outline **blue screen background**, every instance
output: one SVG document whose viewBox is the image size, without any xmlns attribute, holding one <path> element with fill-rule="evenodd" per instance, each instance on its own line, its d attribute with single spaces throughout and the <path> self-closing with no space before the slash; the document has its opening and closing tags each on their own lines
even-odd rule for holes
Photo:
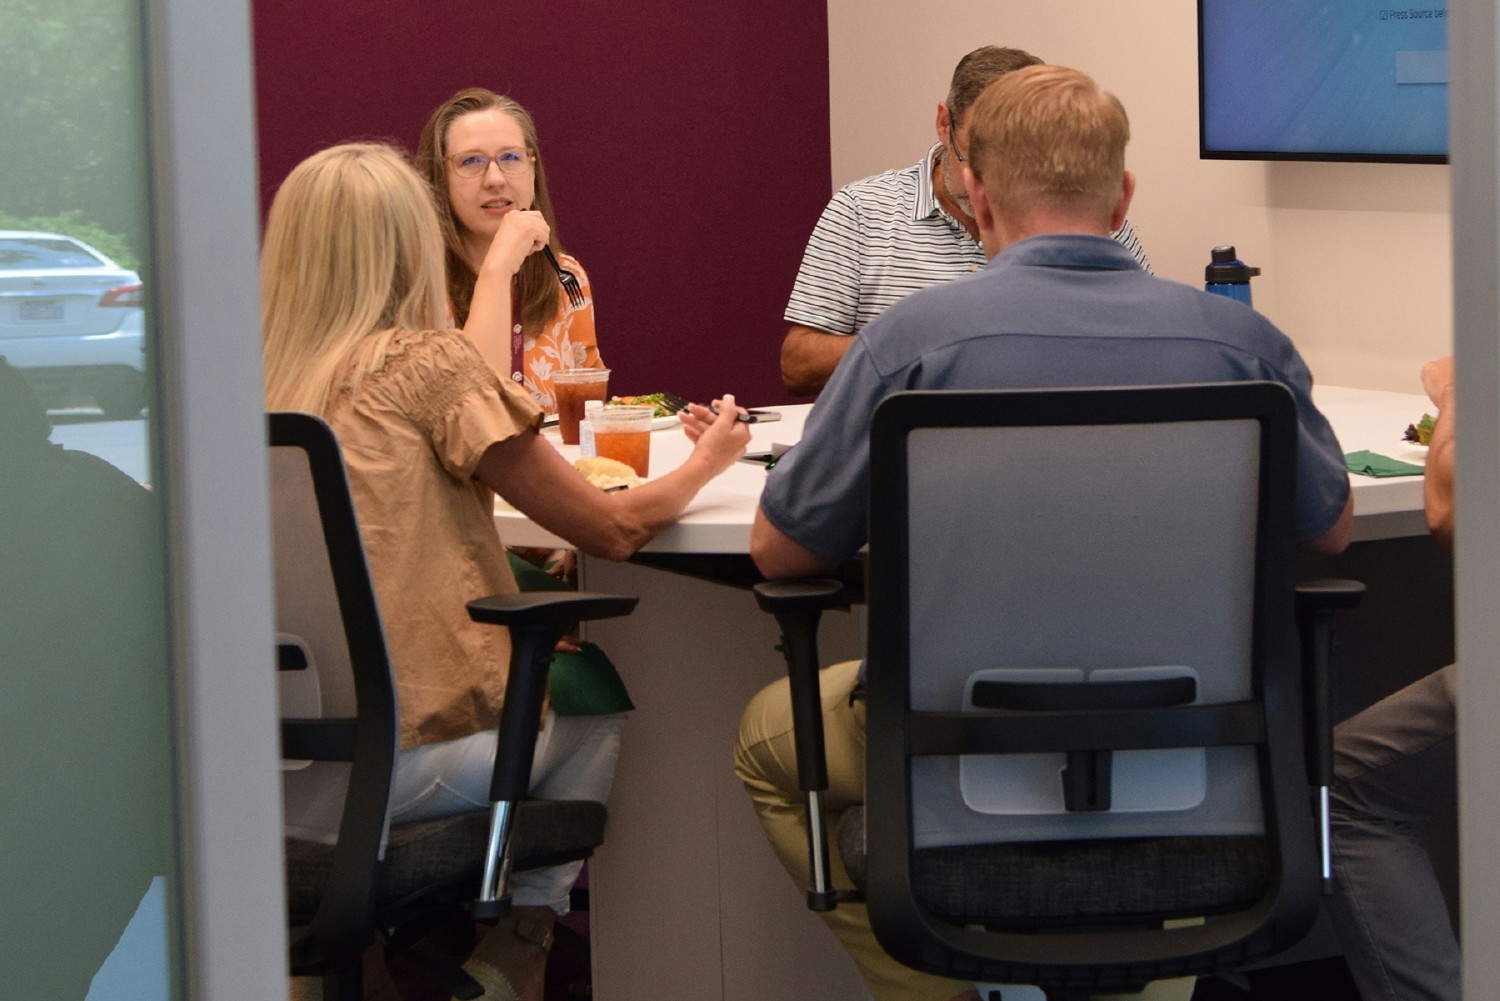
<svg viewBox="0 0 1500 1001">
<path fill-rule="evenodd" d="M 1428 0 L 1402 7 L 1362 0 L 1310 3 L 1293 0 L 1201 0 L 1202 136 L 1205 152 L 1392 156 L 1413 155 L 1442 156 L 1448 152 L 1446 61 L 1447 3 Z M 1443 82 L 1400 82 L 1397 66 L 1404 66 L 1407 81 L 1439 79 Z"/>
</svg>

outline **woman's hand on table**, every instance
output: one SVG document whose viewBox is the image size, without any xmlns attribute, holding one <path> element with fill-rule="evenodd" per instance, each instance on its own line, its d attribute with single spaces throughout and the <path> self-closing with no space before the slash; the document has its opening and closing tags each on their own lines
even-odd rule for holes
<svg viewBox="0 0 1500 1001">
<path fill-rule="evenodd" d="M 739 412 L 731 395 L 719 402 L 721 412 L 716 416 L 707 408 L 695 405 L 681 420 L 695 448 L 682 465 L 629 490 L 607 495 L 590 484 L 551 444 L 532 430 L 490 444 L 476 466 L 475 477 L 540 526 L 588 554 L 614 560 L 625 560 L 679 517 L 701 488 L 741 457 L 750 439 L 749 425 L 736 419 Z"/>
<path fill-rule="evenodd" d="M 716 473 L 726 469 L 743 454 L 750 440 L 749 424 L 736 419 L 745 411 L 737 406 L 733 395 L 727 394 L 713 402 L 719 413 L 701 404 L 691 403 L 678 414 L 686 436 L 695 443 L 695 454 L 701 455 L 710 462 Z"/>
</svg>

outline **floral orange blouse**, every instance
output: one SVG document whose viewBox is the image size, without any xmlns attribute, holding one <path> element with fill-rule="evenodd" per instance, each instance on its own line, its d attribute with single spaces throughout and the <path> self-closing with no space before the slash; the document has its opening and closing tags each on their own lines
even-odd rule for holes
<svg viewBox="0 0 1500 1001">
<path fill-rule="evenodd" d="M 575 257 L 561 253 L 558 263 L 577 277 L 582 289 L 584 302 L 576 307 L 571 304 L 561 286 L 557 286 L 559 301 L 558 315 L 538 336 L 524 340 L 523 372 L 511 372 L 511 378 L 524 386 L 548 414 L 557 412 L 552 377 L 554 371 L 567 368 L 605 368 L 597 346 L 591 286 L 586 273 Z"/>
</svg>

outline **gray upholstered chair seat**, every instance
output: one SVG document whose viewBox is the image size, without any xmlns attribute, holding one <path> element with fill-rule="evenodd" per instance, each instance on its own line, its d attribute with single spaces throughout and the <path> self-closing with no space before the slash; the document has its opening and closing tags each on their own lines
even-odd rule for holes
<svg viewBox="0 0 1500 1001">
<path fill-rule="evenodd" d="M 1122 900 L 1146 915 L 1208 915 L 1247 908 L 1265 895 L 1271 875 L 1265 840 L 1257 837 L 1161 837 L 1106 841 L 1019 842 L 920 849 L 913 853 L 914 880 L 921 903 L 939 917 L 949 920 L 996 925 L 1021 924 L 1032 926 L 1053 921 L 1084 922 L 1096 916 L 1120 920 Z M 838 829 L 839 848 L 850 878 L 861 891 L 865 890 L 866 854 L 863 807 L 846 810 Z"/>
<path fill-rule="evenodd" d="M 430 895 L 435 887 L 454 885 L 457 899 L 468 899 L 479 882 L 488 834 L 489 814 L 484 812 L 392 827 L 385 855 L 376 868 L 374 906 L 377 913 L 400 909 L 407 899 Z M 549 858 L 578 858 L 602 843 L 607 809 L 597 802 L 524 800 L 518 806 L 513 844 L 517 869 L 549 864 Z M 286 839 L 288 911 L 294 923 L 309 919 L 322 896 L 332 862 L 334 846 L 302 840 Z"/>
</svg>

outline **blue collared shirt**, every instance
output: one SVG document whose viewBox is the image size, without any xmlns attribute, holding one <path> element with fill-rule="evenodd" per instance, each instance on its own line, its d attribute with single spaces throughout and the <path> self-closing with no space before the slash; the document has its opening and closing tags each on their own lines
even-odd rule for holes
<svg viewBox="0 0 1500 1001">
<path fill-rule="evenodd" d="M 769 474 L 760 506 L 772 524 L 803 547 L 829 561 L 842 562 L 863 547 L 867 534 L 868 428 L 875 406 L 889 394 L 906 389 L 1040 388 L 1269 380 L 1288 386 L 1295 400 L 1299 421 L 1297 536 L 1313 540 L 1333 527 L 1342 513 L 1350 489 L 1342 451 L 1329 424 L 1311 401 L 1312 376 L 1290 340 L 1259 313 L 1235 301 L 1145 274 L 1122 245 L 1104 236 L 1049 235 L 1023 240 L 1007 248 L 980 272 L 912 294 L 886 310 L 858 335 L 813 409 L 802 440 Z"/>
</svg>

